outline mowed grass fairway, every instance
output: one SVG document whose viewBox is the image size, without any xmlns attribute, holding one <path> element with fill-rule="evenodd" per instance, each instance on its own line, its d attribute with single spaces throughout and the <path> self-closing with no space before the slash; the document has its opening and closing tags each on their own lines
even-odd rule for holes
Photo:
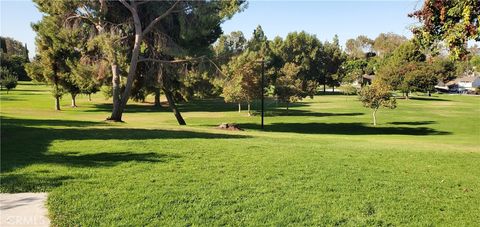
<svg viewBox="0 0 480 227">
<path fill-rule="evenodd" d="M 155 109 L 149 104 L 131 104 L 124 116 L 125 123 L 110 123 L 102 121 L 109 115 L 110 105 L 100 94 L 95 95 L 90 103 L 86 97 L 78 97 L 78 108 L 69 108 L 69 96 L 64 96 L 61 113 L 53 110 L 54 103 L 47 86 L 29 84 L 22 84 L 9 94 L 1 92 L 1 192 L 49 191 L 48 207 L 53 226 L 151 226 L 272 225 L 412 225 L 479 226 L 480 219 L 480 97 L 448 95 L 437 95 L 398 101 L 397 110 L 380 110 L 378 114 L 379 127 L 371 127 L 371 111 L 363 108 L 356 98 L 338 95 L 320 96 L 295 104 L 288 113 L 269 101 L 265 132 L 259 130 L 259 116 L 248 117 L 245 112 L 237 113 L 235 104 L 224 104 L 222 100 L 193 101 L 179 106 L 189 126 L 182 127 L 177 125 L 172 113 L 167 108 Z M 235 122 L 247 130 L 240 132 L 224 131 L 212 128 L 223 122 Z"/>
</svg>

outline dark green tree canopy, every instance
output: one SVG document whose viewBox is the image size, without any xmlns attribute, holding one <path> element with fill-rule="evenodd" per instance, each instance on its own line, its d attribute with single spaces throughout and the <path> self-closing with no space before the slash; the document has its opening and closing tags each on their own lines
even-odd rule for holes
<svg viewBox="0 0 480 227">
<path fill-rule="evenodd" d="M 27 46 L 18 41 L 8 37 L 0 37 L 0 67 L 3 67 L 7 69 L 15 76 L 20 80 L 25 81 L 30 80 L 24 68 L 24 65 L 29 62 L 28 51 Z"/>
</svg>

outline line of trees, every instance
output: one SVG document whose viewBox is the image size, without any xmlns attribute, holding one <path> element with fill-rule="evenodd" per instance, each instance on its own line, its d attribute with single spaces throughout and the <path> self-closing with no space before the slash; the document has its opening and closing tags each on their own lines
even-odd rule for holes
<svg viewBox="0 0 480 227">
<path fill-rule="evenodd" d="M 286 103 L 288 109 L 289 104 L 309 96 L 313 97 L 321 85 L 325 86 L 338 87 L 342 79 L 341 66 L 347 57 L 340 46 L 336 35 L 332 42 L 320 42 L 316 36 L 303 31 L 289 33 L 284 39 L 277 37 L 269 41 L 260 25 L 254 31 L 251 39 L 247 41 L 241 32 L 235 32 L 221 37 L 219 42 L 214 47 L 216 57 L 229 56 L 227 60 L 221 61 L 223 76 L 223 87 L 222 94 L 226 102 L 238 103 L 240 112 L 242 103 L 247 103 L 249 116 L 251 102 L 261 96 L 261 79 L 260 75 L 262 64 L 265 68 L 265 85 L 270 88 L 271 94 L 280 101 Z"/>
<path fill-rule="evenodd" d="M 446 82 L 470 70 L 476 70 L 480 69 L 478 62 L 480 58 L 477 46 L 470 47 L 467 55 L 468 61 L 460 61 L 449 58 L 447 49 L 431 51 L 425 51 L 418 38 L 408 39 L 406 37 L 391 33 L 383 33 L 374 39 L 363 36 L 347 40 L 344 50 L 339 44 L 337 35 L 330 41 L 321 42 L 315 36 L 302 31 L 289 33 L 285 39 L 276 36 L 273 40 L 267 40 L 262 29 L 259 25 L 248 42 L 240 31 L 222 36 L 214 48 L 218 57 L 227 53 L 231 57 L 223 63 L 224 78 L 223 95 L 226 102 L 238 103 L 240 111 L 240 103 L 247 103 L 248 107 L 251 101 L 260 97 L 260 71 L 261 62 L 265 61 L 267 86 L 271 87 L 271 95 L 288 106 L 292 102 L 324 92 L 326 85 L 334 90 L 342 84 L 349 84 L 355 81 L 361 81 L 365 75 L 374 76 L 377 82 L 393 90 L 402 92 L 407 100 L 410 92 L 423 92 L 429 94 L 434 90 L 439 81 Z M 227 42 L 223 40 L 242 40 L 238 43 L 231 41 Z"/>
<path fill-rule="evenodd" d="M 239 31 L 224 35 L 219 24 L 246 8 L 246 2 L 237 0 L 219 1 L 183 1 L 123 0 L 115 1 L 97 0 L 93 1 L 81 0 L 34 0 L 44 17 L 32 27 L 37 33 L 36 41 L 38 52 L 33 62 L 27 63 L 25 69 L 33 79 L 51 85 L 56 109 L 60 109 L 59 100 L 65 94 L 70 94 L 74 108 L 78 94 L 91 94 L 101 90 L 112 99 L 112 112 L 108 120 L 121 121 L 128 100 L 143 101 L 149 95 L 155 96 L 155 106 L 160 106 L 160 95 L 164 94 L 179 124 L 186 124 L 177 106 L 178 102 L 187 101 L 194 97 L 202 98 L 223 96 L 226 102 L 237 103 L 240 112 L 242 103 L 246 104 L 251 115 L 250 104 L 262 95 L 260 72 L 264 64 L 267 94 L 286 104 L 287 109 L 291 103 L 326 91 L 326 86 L 334 89 L 342 85 L 362 80 L 364 75 L 375 75 L 377 83 L 392 90 L 402 91 L 407 98 L 410 92 L 417 91 L 429 93 L 438 81 L 447 81 L 465 71 L 479 69 L 478 47 L 459 49 L 460 53 L 451 43 L 438 41 L 441 37 L 452 36 L 451 32 L 435 30 L 429 22 L 423 27 L 413 28 L 416 35 L 412 40 L 393 33 L 383 33 L 374 39 L 364 36 L 347 40 L 345 48 L 341 48 L 337 35 L 330 41 L 321 42 L 316 36 L 303 31 L 289 33 L 285 38 L 277 37 L 269 40 L 259 25 L 249 40 Z M 477 37 L 471 31 L 471 26 L 478 28 L 478 20 L 470 20 L 470 16 L 479 14 L 471 6 L 475 7 L 476 2 L 453 4 L 443 3 L 442 9 L 454 8 L 453 12 L 462 14 L 467 18 L 461 21 L 456 17 L 446 19 L 465 22 L 469 32 L 459 34 L 464 36 L 462 41 Z M 429 9 L 439 5 L 425 4 L 424 8 L 411 15 L 424 21 L 440 9 Z M 424 35 L 429 32 L 436 33 L 434 37 Z M 447 53 L 454 57 L 448 58 Z"/>
</svg>

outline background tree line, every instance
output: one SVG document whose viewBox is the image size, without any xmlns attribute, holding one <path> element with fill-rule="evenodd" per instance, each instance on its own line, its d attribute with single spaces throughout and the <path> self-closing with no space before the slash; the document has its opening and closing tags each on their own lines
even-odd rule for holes
<svg viewBox="0 0 480 227">
<path fill-rule="evenodd" d="M 16 87 L 18 80 L 26 81 L 30 80 L 25 70 L 25 64 L 29 62 L 28 51 L 27 46 L 18 41 L 8 37 L 0 37 L 0 85 L 2 89 L 6 87 L 7 92 L 12 89 Z"/>
<path fill-rule="evenodd" d="M 289 33 L 285 38 L 277 37 L 268 40 L 260 25 L 254 30 L 251 38 L 247 40 L 242 32 L 238 31 L 223 35 L 220 24 L 248 6 L 245 1 L 110 1 L 34 0 L 39 9 L 45 15 L 41 21 L 32 26 L 36 33 L 37 56 L 25 68 L 31 78 L 51 85 L 56 109 L 60 109 L 59 100 L 66 93 L 70 94 L 73 108 L 78 94 L 91 94 L 102 90 L 106 96 L 112 98 L 112 113 L 108 120 L 120 121 L 128 100 L 144 101 L 148 95 L 154 95 L 154 105 L 160 107 L 160 94 L 164 95 L 179 124 L 185 124 L 176 103 L 198 98 L 223 96 L 226 102 L 237 103 L 240 111 L 242 103 L 247 105 L 248 113 L 251 114 L 250 104 L 262 95 L 260 76 L 263 63 L 265 74 L 266 95 L 286 104 L 287 110 L 290 103 L 319 94 L 325 94 L 327 86 L 333 90 L 341 85 L 343 92 L 351 93 L 350 84 L 356 81 L 363 82 L 364 75 L 375 75 L 376 81 L 391 90 L 400 91 L 407 97 L 411 91 L 431 93 L 438 81 L 448 81 L 468 71 L 479 70 L 479 56 L 478 47 L 456 49 L 449 41 L 442 41 L 442 35 L 452 35 L 447 28 L 443 33 L 433 30 L 437 34 L 434 38 L 417 35 L 411 39 L 392 33 L 383 33 L 373 39 L 362 35 L 346 41 L 344 49 L 340 44 L 337 35 L 330 41 L 321 42 L 316 36 L 303 31 Z M 465 19 L 447 18 L 453 21 L 469 21 L 468 29 L 479 22 L 468 17 L 478 15 L 474 9 L 476 2 L 438 5 L 433 5 L 426 1 L 425 7 L 411 15 L 422 21 L 438 12 L 429 8 L 453 9 L 453 13 L 464 15 Z M 12 53 L 27 55 L 17 44 L 2 45 L 2 50 L 18 49 Z M 427 34 L 430 28 L 428 23 L 423 27 L 414 28 L 414 34 Z M 474 33 L 468 32 L 454 35 L 465 36 L 465 40 L 476 37 Z"/>
</svg>

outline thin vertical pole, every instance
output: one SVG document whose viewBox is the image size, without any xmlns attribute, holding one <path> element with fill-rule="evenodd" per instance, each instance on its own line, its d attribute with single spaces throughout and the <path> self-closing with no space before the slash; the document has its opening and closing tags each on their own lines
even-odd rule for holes
<svg viewBox="0 0 480 227">
<path fill-rule="evenodd" d="M 261 99 L 261 128 L 263 131 L 264 127 L 264 92 L 265 94 L 264 89 L 264 59 L 262 56 L 262 67 L 261 84 L 261 90 L 262 94 Z"/>
</svg>

